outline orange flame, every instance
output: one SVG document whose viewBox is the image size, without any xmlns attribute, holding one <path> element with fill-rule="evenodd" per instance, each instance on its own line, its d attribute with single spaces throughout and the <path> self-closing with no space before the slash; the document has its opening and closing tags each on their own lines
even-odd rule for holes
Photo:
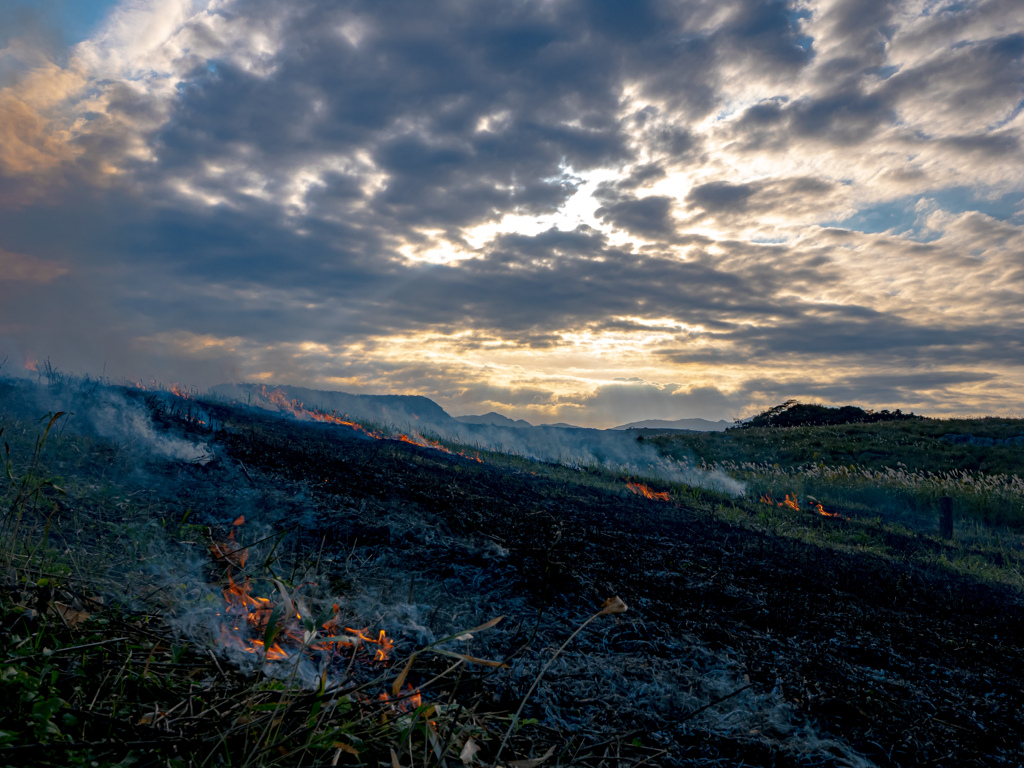
<svg viewBox="0 0 1024 768">
<path fill-rule="evenodd" d="M 820 502 L 815 502 L 811 509 L 816 512 L 822 516 L 839 519 L 846 519 L 841 515 L 837 513 L 828 511 L 824 509 Z"/>
<path fill-rule="evenodd" d="M 293 616 L 284 621 L 276 635 L 273 644 L 266 648 L 263 638 L 275 608 L 271 600 L 252 594 L 252 587 L 248 578 L 241 582 L 235 581 L 229 570 L 226 576 L 228 584 L 222 589 L 226 605 L 224 614 L 228 621 L 221 626 L 221 639 L 225 644 L 246 652 L 256 654 L 263 653 L 267 661 L 282 661 L 292 658 L 303 647 L 318 651 L 337 653 L 342 648 L 357 649 L 364 646 L 371 662 L 387 662 L 394 648 L 394 641 L 381 629 L 376 639 L 369 635 L 368 628 L 360 630 L 347 627 L 341 628 L 335 603 L 335 615 L 323 623 L 312 639 L 301 622 L 302 617 L 292 603 Z"/>
<path fill-rule="evenodd" d="M 171 385 L 171 392 L 176 396 L 180 398 L 188 400 L 193 398 L 192 394 L 187 390 L 175 383 Z"/>
<path fill-rule="evenodd" d="M 29 371 L 38 372 L 38 360 L 31 356 L 27 356 L 24 364 L 24 368 Z"/>
<path fill-rule="evenodd" d="M 768 494 L 762 494 L 759 499 L 761 503 L 787 508 L 796 511 L 800 511 L 800 507 L 796 495 L 792 498 L 786 493 L 784 501 L 776 503 Z M 848 519 L 837 513 L 825 510 L 821 503 L 815 500 L 810 507 L 810 511 L 814 512 L 822 516 L 837 519 Z"/>
<path fill-rule="evenodd" d="M 367 705 L 376 702 L 384 703 L 395 715 L 413 711 L 422 704 L 422 697 L 418 690 L 407 684 L 394 698 L 384 690 L 374 698 L 359 696 L 360 700 Z"/>
<path fill-rule="evenodd" d="M 377 663 L 387 662 L 393 653 L 394 641 L 381 629 L 375 639 L 368 628 L 354 629 L 342 626 L 338 604 L 333 604 L 333 615 L 311 633 L 295 602 L 285 596 L 291 602 L 286 607 L 285 618 L 274 634 L 274 642 L 267 648 L 264 641 L 275 607 L 271 600 L 253 594 L 251 582 L 247 576 L 240 582 L 233 577 L 232 566 L 243 568 L 247 559 L 248 549 L 244 547 L 239 548 L 235 540 L 235 531 L 246 522 L 243 514 L 232 523 L 232 529 L 224 541 L 211 543 L 210 550 L 214 559 L 226 563 L 226 584 L 222 590 L 225 606 L 221 628 L 221 639 L 224 644 L 251 654 L 263 654 L 267 661 L 282 661 L 292 658 L 304 648 L 329 653 L 339 653 L 342 648 L 352 649 L 353 654 L 364 648 L 367 661 Z"/>
<path fill-rule="evenodd" d="M 248 553 L 248 548 L 240 548 L 236 545 L 235 538 L 235 533 L 233 529 L 224 542 L 212 542 L 210 545 L 210 551 L 216 561 L 226 561 L 229 565 L 233 564 L 240 568 L 244 568 L 247 561 Z M 244 516 L 242 516 L 231 525 L 236 526 L 241 525 L 244 521 Z M 227 575 L 230 581 L 230 570 Z"/>
<path fill-rule="evenodd" d="M 670 496 L 669 492 L 658 492 L 654 491 L 646 485 L 638 482 L 628 482 L 626 487 L 635 494 L 644 496 L 646 498 L 653 500 L 665 501 L 666 502 L 670 501 Z"/>
<path fill-rule="evenodd" d="M 787 493 L 784 501 L 779 503 L 779 506 L 791 509 L 795 511 L 800 511 L 800 507 L 796 496 L 791 500 Z"/>
<path fill-rule="evenodd" d="M 261 388 L 261 393 L 263 397 L 300 420 L 311 419 L 315 421 L 348 427 L 375 439 L 383 440 L 388 437 L 376 431 L 370 430 L 356 422 L 342 418 L 335 412 L 329 413 L 316 409 L 306 408 L 303 403 L 295 399 L 289 400 L 283 390 L 277 389 L 269 391 L 264 384 Z M 438 442 L 427 439 L 413 432 L 413 437 L 403 434 L 397 435 L 397 440 L 446 453 L 472 459 L 479 463 L 483 463 L 479 456 L 470 456 L 464 453 L 452 451 Z"/>
</svg>

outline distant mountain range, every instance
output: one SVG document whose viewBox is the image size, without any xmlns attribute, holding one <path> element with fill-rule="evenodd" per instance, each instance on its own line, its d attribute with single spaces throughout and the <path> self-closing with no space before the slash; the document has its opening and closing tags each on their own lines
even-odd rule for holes
<svg viewBox="0 0 1024 768">
<path fill-rule="evenodd" d="M 538 426 L 572 429 L 580 429 L 580 427 L 563 422 L 535 425 L 523 419 L 517 419 L 515 420 L 493 411 L 486 414 L 480 415 L 468 415 L 453 417 L 458 421 L 465 424 L 484 425 L 518 428 L 530 428 Z"/>
<path fill-rule="evenodd" d="M 427 397 L 399 395 L 362 395 L 289 386 L 267 386 L 252 384 L 223 384 L 212 388 L 213 393 L 228 400 L 280 409 L 280 404 L 274 402 L 281 397 L 288 401 L 298 401 L 308 408 L 316 408 L 354 418 L 396 424 L 420 425 L 427 427 L 443 428 L 453 422 L 470 425 L 509 428 L 517 430 L 540 427 L 566 429 L 582 429 L 566 423 L 535 425 L 523 419 L 513 419 L 493 411 L 482 415 L 451 416 L 439 405 Z M 700 431 L 722 431 L 733 424 L 724 420 L 715 422 L 700 418 L 669 421 L 656 419 L 634 422 L 613 428 L 617 430 L 638 429 L 670 429 Z"/>
</svg>

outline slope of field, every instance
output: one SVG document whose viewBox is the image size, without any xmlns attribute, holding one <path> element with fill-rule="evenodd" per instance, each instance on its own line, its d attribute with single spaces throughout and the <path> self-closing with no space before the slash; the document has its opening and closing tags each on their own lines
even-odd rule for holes
<svg viewBox="0 0 1024 768">
<path fill-rule="evenodd" d="M 468 457 L 429 445 L 162 393 L 42 389 L 0 383 L 0 418 L 13 458 L 3 508 L 19 511 L 5 518 L 2 656 L 19 671 L 3 678 L 8 701 L 26 701 L 0 718 L 0 763 L 113 764 L 127 757 L 136 765 L 239 764 L 461 764 L 460 757 L 484 765 L 544 757 L 547 765 L 1013 765 L 1024 750 L 1024 600 L 1010 578 L 979 578 L 949 566 L 961 545 L 877 521 L 826 517 L 807 508 L 722 496 L 692 488 L 486 453 Z M 220 620 L 226 561 L 269 604 L 331 611 L 372 640 L 380 628 L 395 645 L 385 660 L 294 644 L 284 661 L 238 650 Z M 424 704 L 407 712 L 370 707 L 394 687 L 415 689 Z M 556 650 L 613 595 L 630 610 L 592 620 L 558 655 Z M 57 418 L 35 464 L 32 449 L 51 412 L 68 409 L 76 416 Z M 22 638 L 62 638 L 70 652 L 46 655 Z M 1020 572 L 1020 538 L 991 568 Z M 135 662 L 101 662 L 88 655 L 96 648 L 122 650 Z M 25 477 L 54 479 L 32 499 L 19 497 Z M 504 615 L 493 628 L 443 640 Z M 294 744 L 301 729 L 330 737 Z M 248 557 L 239 564 L 226 555 L 244 547 Z M 737 441 L 728 434 L 687 438 Z M 73 593 L 91 600 L 75 608 L 69 596 Z"/>
</svg>

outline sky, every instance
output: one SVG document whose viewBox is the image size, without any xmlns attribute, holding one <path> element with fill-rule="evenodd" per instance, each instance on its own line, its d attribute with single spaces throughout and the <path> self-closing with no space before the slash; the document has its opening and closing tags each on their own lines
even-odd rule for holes
<svg viewBox="0 0 1024 768">
<path fill-rule="evenodd" d="M 702 0 L 451 0 L 153 0 L 38 2 L 0 0 L 0 358 L 4 373 L 20 375 L 43 359 L 66 371 L 207 387 L 226 381 L 252 381 L 363 393 L 425 394 L 454 415 L 498 411 L 516 419 L 606 427 L 642 419 L 739 418 L 790 398 L 929 414 L 1024 415 L 1024 5 L 1017 0 L 945 2 Z"/>
</svg>

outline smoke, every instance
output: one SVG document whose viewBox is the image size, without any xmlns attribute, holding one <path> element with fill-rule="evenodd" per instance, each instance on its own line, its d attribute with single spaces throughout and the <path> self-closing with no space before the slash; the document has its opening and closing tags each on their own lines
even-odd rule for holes
<svg viewBox="0 0 1024 768">
<path fill-rule="evenodd" d="M 137 448 L 144 454 L 153 454 L 162 458 L 193 463 L 206 463 L 214 458 L 212 450 L 207 444 L 192 441 L 158 430 L 153 421 L 152 412 L 140 398 L 128 396 L 123 389 L 92 380 L 50 373 L 48 386 L 31 386 L 37 408 L 54 412 L 63 411 L 80 422 L 86 433 L 113 441 L 121 449 Z"/>
<path fill-rule="evenodd" d="M 150 414 L 140 402 L 128 400 L 125 395 L 106 389 L 98 393 L 87 412 L 87 418 L 98 435 L 117 441 L 131 444 L 140 443 L 153 453 L 161 457 L 195 463 L 204 463 L 214 458 L 207 446 L 164 434 L 157 433 Z"/>
<path fill-rule="evenodd" d="M 664 456 L 652 444 L 636 440 L 635 434 L 628 431 L 548 427 L 505 427 L 485 425 L 470 425 L 453 422 L 453 426 L 436 430 L 446 439 L 488 450 L 509 453 L 537 460 L 558 463 L 578 469 L 598 466 L 613 472 L 634 477 L 652 478 L 742 496 L 745 492 L 745 485 L 716 468 L 699 467 L 692 456 L 685 462 Z"/>
<path fill-rule="evenodd" d="M 341 414 L 347 419 L 379 425 L 383 434 L 433 437 L 476 449 L 508 454 L 535 460 L 560 464 L 579 470 L 596 467 L 636 478 L 657 479 L 739 496 L 745 495 L 745 485 L 716 468 L 698 465 L 693 456 L 682 462 L 662 455 L 653 444 L 639 441 L 631 431 L 544 426 L 522 427 L 462 423 L 452 418 L 434 402 L 424 397 L 355 395 L 287 387 L 266 387 L 248 384 L 234 384 L 215 387 L 211 393 L 219 399 L 288 414 L 302 420 L 315 420 L 315 414 Z"/>
</svg>

